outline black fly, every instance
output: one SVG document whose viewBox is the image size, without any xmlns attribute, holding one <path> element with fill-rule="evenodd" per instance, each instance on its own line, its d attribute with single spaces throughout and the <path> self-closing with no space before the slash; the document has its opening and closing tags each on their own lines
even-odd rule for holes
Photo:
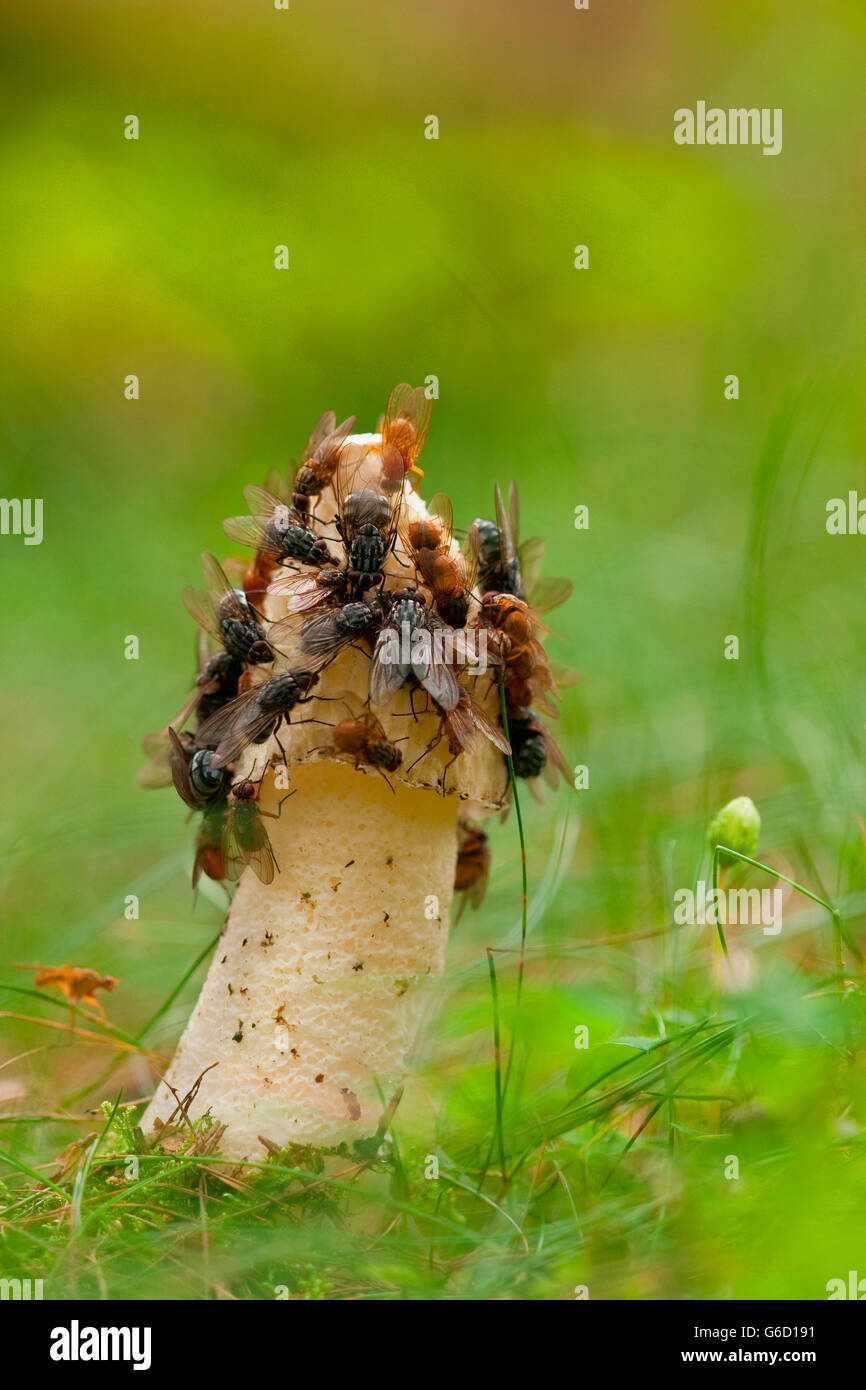
<svg viewBox="0 0 866 1390">
<path fill-rule="evenodd" d="M 225 767 L 238 759 L 249 744 L 266 742 L 284 720 L 288 722 L 290 714 L 297 704 L 307 702 L 310 690 L 319 680 L 318 674 L 308 669 L 293 668 L 259 685 L 251 688 L 235 698 L 203 723 L 196 735 L 196 742 L 215 749 L 212 766 L 216 769 Z"/>
<path fill-rule="evenodd" d="M 448 627 L 428 606 L 418 590 L 408 587 L 391 593 L 388 613 L 377 636 L 370 672 L 370 700 L 375 705 L 384 705 L 406 681 L 413 679 L 425 689 L 443 711 L 453 710 L 460 701 L 461 690 L 452 667 L 461 635 Z"/>
<path fill-rule="evenodd" d="M 182 592 L 184 604 L 195 620 L 223 646 L 229 655 L 246 664 L 258 664 L 272 661 L 273 655 L 257 613 L 242 590 L 234 588 L 214 556 L 205 552 L 202 558 L 208 590 L 201 590 L 189 586 Z"/>
<path fill-rule="evenodd" d="M 319 537 L 309 524 L 308 515 L 292 503 L 286 503 L 265 489 L 251 484 L 243 490 L 252 515 L 228 518 L 223 524 L 226 535 L 239 543 L 253 548 L 259 553 L 272 559 L 274 563 L 291 560 L 321 568 L 335 563 L 325 541 Z"/>
</svg>

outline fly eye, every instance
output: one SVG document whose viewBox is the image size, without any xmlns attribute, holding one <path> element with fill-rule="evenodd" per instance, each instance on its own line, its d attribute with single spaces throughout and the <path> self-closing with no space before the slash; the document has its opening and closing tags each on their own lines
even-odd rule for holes
<svg viewBox="0 0 866 1390">
<path fill-rule="evenodd" d="M 268 643 L 262 640 L 258 640 L 251 644 L 248 654 L 248 659 L 253 662 L 263 662 L 271 659 L 271 649 Z"/>
</svg>

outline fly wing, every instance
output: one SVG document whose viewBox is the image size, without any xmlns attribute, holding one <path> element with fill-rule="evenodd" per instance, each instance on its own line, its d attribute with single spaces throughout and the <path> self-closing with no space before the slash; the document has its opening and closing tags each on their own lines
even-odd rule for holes
<svg viewBox="0 0 866 1390">
<path fill-rule="evenodd" d="M 473 523 L 466 535 L 460 554 L 460 561 L 463 571 L 466 590 L 470 593 L 475 587 L 477 578 L 480 550 L 479 532 L 477 526 Z"/>
<path fill-rule="evenodd" d="M 489 878 L 490 866 L 489 859 L 485 864 L 481 873 L 475 881 L 466 891 L 466 898 L 473 909 L 479 908 L 485 896 Z"/>
<path fill-rule="evenodd" d="M 469 626 L 461 629 L 451 629 L 448 639 L 450 660 L 469 675 L 480 675 L 490 666 L 496 665 L 496 652 L 490 653 L 488 646 L 489 631 L 483 627 Z"/>
<path fill-rule="evenodd" d="M 419 659 L 413 660 L 411 670 L 421 685 L 432 697 L 445 713 L 455 710 L 460 700 L 461 689 L 454 671 L 434 639 L 437 631 L 450 631 L 445 624 L 434 623 L 432 615 L 428 615 L 428 621 L 426 650 L 418 653 Z"/>
<path fill-rule="evenodd" d="M 281 574 L 268 585 L 268 593 L 289 598 L 289 612 L 301 612 L 319 606 L 328 601 L 332 592 L 329 586 L 318 583 L 316 576 L 305 573 L 301 574 Z"/>
<path fill-rule="evenodd" d="M 350 434 L 356 418 L 351 416 L 341 423 L 320 443 L 310 461 L 317 480 L 317 491 L 321 491 L 326 486 L 333 483 L 335 475 L 340 467 L 341 454 L 346 438 Z"/>
<path fill-rule="evenodd" d="M 208 682 L 196 688 L 173 718 L 168 721 L 169 725 L 182 729 L 198 705 L 203 695 L 211 693 L 216 683 Z"/>
<path fill-rule="evenodd" d="M 369 696 L 372 704 L 379 706 L 386 704 L 397 690 L 401 687 L 408 673 L 406 668 L 397 657 L 400 645 L 400 636 L 394 627 L 389 625 L 382 629 L 377 636 L 372 658 L 370 670 Z"/>
<path fill-rule="evenodd" d="M 332 410 L 324 413 L 315 424 L 306 444 L 302 457 L 306 460 L 314 456 L 315 452 L 326 438 L 334 432 L 336 424 L 336 413 Z"/>
<path fill-rule="evenodd" d="M 144 789 L 162 789 L 171 785 L 172 781 L 170 767 L 166 755 L 165 760 L 152 759 L 138 770 L 136 777 L 137 785 Z"/>
<path fill-rule="evenodd" d="M 332 425 L 331 429 L 322 437 L 310 456 L 318 462 L 322 462 L 330 458 L 341 449 L 346 438 L 351 434 L 356 418 L 353 414 L 337 426 Z M 332 411 L 329 418 L 332 422 L 335 418 Z"/>
<path fill-rule="evenodd" d="M 446 665 L 433 662 L 420 674 L 416 671 L 419 682 L 443 711 L 452 711 L 459 701 L 459 684 L 453 671 Z"/>
<path fill-rule="evenodd" d="M 223 844 L 227 865 L 226 877 L 231 881 L 236 881 L 246 865 L 251 867 L 261 881 L 266 884 L 272 882 L 277 866 L 268 834 L 258 810 L 249 802 L 241 801 L 230 807 L 224 823 Z"/>
<path fill-rule="evenodd" d="M 526 589 L 529 604 L 535 613 L 546 613 L 563 603 L 569 598 L 573 591 L 573 584 L 570 579 L 564 578 L 545 577 L 539 579 L 534 583 L 526 583 Z"/>
<path fill-rule="evenodd" d="M 480 540 L 480 533 L 477 520 L 468 528 L 463 546 L 463 552 L 467 559 L 473 557 L 474 572 L 473 579 L 473 589 L 475 586 L 475 577 L 477 573 L 481 549 Z"/>
<path fill-rule="evenodd" d="M 445 493 L 438 493 L 428 505 L 427 509 L 430 520 L 422 522 L 406 507 L 401 508 L 398 523 L 398 533 L 406 556 L 411 558 L 420 571 L 429 573 L 437 554 L 442 551 L 449 553 L 453 531 L 452 504 Z M 413 530 L 415 531 L 414 541 L 419 543 L 427 532 L 424 541 L 419 544 L 413 543 Z M 395 490 L 399 496 L 402 491 L 402 487 Z"/>
<path fill-rule="evenodd" d="M 283 502 L 288 502 L 291 494 L 287 477 L 276 468 L 271 468 L 265 476 L 264 488 Z"/>
<path fill-rule="evenodd" d="M 548 766 L 554 768 L 559 771 L 568 784 L 573 785 L 573 772 L 566 760 L 564 754 L 548 729 L 538 721 L 541 730 L 548 759 Z M 555 785 L 556 780 L 554 775 L 553 784 Z"/>
<path fill-rule="evenodd" d="M 307 657 L 312 657 L 314 663 L 327 664 L 363 634 L 341 632 L 337 625 L 337 614 L 333 610 L 306 618 L 301 629 L 299 643 L 300 651 Z"/>
<path fill-rule="evenodd" d="M 304 664 L 299 660 L 302 652 L 300 641 L 304 624 L 310 621 L 305 612 L 291 612 L 284 617 L 273 622 L 268 629 L 268 642 L 277 649 L 293 664 Z"/>
<path fill-rule="evenodd" d="M 241 544 L 260 550 L 265 549 L 265 528 L 268 521 L 280 507 L 286 510 L 287 504 L 266 488 L 250 485 L 244 489 L 244 495 L 252 515 L 229 518 L 223 522 L 223 529 L 230 538 Z"/>
<path fill-rule="evenodd" d="M 223 529 L 228 536 L 237 543 L 259 550 L 264 548 L 264 523 L 262 517 L 254 515 L 243 515 L 224 519 L 223 524 Z"/>
<path fill-rule="evenodd" d="M 581 673 L 575 669 L 554 661 L 548 662 L 548 668 L 557 688 L 566 688 L 576 686 L 581 679 Z"/>
<path fill-rule="evenodd" d="M 535 593 L 538 584 L 545 551 L 545 541 L 540 537 L 530 537 L 522 544 L 519 550 L 518 555 L 523 588 L 525 593 Z"/>
<path fill-rule="evenodd" d="M 453 507 L 450 499 L 443 491 L 434 495 L 427 507 L 429 514 L 439 518 L 442 528 L 442 544 L 444 548 L 450 547 L 453 534 Z"/>
<path fill-rule="evenodd" d="M 445 718 L 449 733 L 449 741 L 461 751 L 469 747 L 474 737 L 475 731 L 475 724 L 468 701 L 468 697 L 463 693 L 457 705 L 452 709 L 445 712 Z"/>
<path fill-rule="evenodd" d="M 147 789 L 157 789 L 171 785 L 170 746 L 167 728 L 146 735 L 142 742 L 142 749 L 149 759 L 137 772 L 136 779 L 138 786 Z"/>
<path fill-rule="evenodd" d="M 382 425 L 383 444 L 393 444 L 401 451 L 407 471 L 413 468 L 417 471 L 416 462 L 423 448 L 429 428 L 432 411 L 432 399 L 428 398 L 423 387 L 412 388 L 408 383 L 399 383 L 390 393 Z"/>
<path fill-rule="evenodd" d="M 227 600 L 225 607 L 225 615 L 242 622 L 249 622 L 253 615 L 250 609 L 231 582 L 221 565 L 211 553 L 205 552 L 202 557 L 206 580 L 215 605 L 221 605 L 223 600 Z"/>
<path fill-rule="evenodd" d="M 514 543 L 508 517 L 500 488 L 496 483 L 494 492 L 495 502 L 496 523 L 499 531 L 501 558 L 503 564 L 513 559 L 515 554 Z"/>
<path fill-rule="evenodd" d="M 511 754 L 511 745 L 502 728 L 490 718 L 480 705 L 470 696 L 468 696 L 471 716 L 475 727 L 506 756 Z"/>
<path fill-rule="evenodd" d="M 538 686 L 537 682 L 533 680 L 530 683 L 533 693 L 532 704 L 534 708 L 539 710 L 546 714 L 552 718 L 559 718 L 559 710 L 550 695 L 543 689 Z"/>
<path fill-rule="evenodd" d="M 170 743 L 170 760 L 171 778 L 176 791 L 183 801 L 192 808 L 196 810 L 198 804 L 191 787 L 189 776 L 190 759 L 184 745 L 173 728 L 169 725 L 168 732 Z"/>
<path fill-rule="evenodd" d="M 219 642 L 222 643 L 222 635 L 214 601 L 211 595 L 203 590 L 187 585 L 182 592 L 182 599 L 185 606 L 196 622 L 207 632 Z"/>
<path fill-rule="evenodd" d="M 153 758 L 164 757 L 167 765 L 172 753 L 174 741 L 179 741 L 183 747 L 183 739 L 179 739 L 174 729 L 172 720 L 172 724 L 163 729 L 147 735 L 142 741 L 142 748 Z M 183 738 L 192 741 L 192 734 L 185 734 Z"/>
<path fill-rule="evenodd" d="M 262 710 L 256 697 L 260 687 L 253 687 L 233 699 L 203 722 L 196 734 L 196 741 L 199 745 L 216 749 L 215 767 L 227 766 L 239 758 L 249 743 L 268 732 L 274 721 L 274 716 L 272 712 Z"/>
<path fill-rule="evenodd" d="M 519 499 L 516 481 L 512 479 L 509 484 L 508 513 L 509 532 L 511 543 L 515 550 L 519 549 L 519 536 L 520 532 L 519 521 Z"/>
<path fill-rule="evenodd" d="M 211 658 L 211 650 L 204 630 L 199 630 L 196 635 L 196 673 L 198 678 L 204 672 Z"/>
<path fill-rule="evenodd" d="M 238 556 L 231 556 L 225 561 L 224 572 L 226 577 L 236 590 L 244 591 L 244 583 L 250 567 L 246 559 Z M 248 618 L 253 615 L 248 614 Z"/>
<path fill-rule="evenodd" d="M 265 488 L 250 484 L 244 488 L 244 496 L 251 512 L 255 517 L 270 518 L 278 508 L 287 506 Z"/>
<path fill-rule="evenodd" d="M 213 554 L 209 552 L 203 552 L 202 560 L 206 581 L 210 591 L 217 600 L 233 593 L 233 587 L 223 569 Z"/>
<path fill-rule="evenodd" d="M 542 778 L 549 784 L 549 772 L 546 765 L 544 773 L 540 776 L 529 780 L 527 784 L 534 800 L 540 805 L 545 805 L 545 793 Z"/>
</svg>

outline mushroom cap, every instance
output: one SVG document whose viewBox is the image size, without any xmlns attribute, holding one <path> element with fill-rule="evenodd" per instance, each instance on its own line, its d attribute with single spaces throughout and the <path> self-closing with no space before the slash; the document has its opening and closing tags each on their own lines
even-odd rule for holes
<svg viewBox="0 0 866 1390">
<path fill-rule="evenodd" d="M 461 799 L 461 815 L 479 818 L 504 809 L 510 787 L 506 758 L 479 729 L 468 747 L 453 759 L 442 715 L 425 692 L 411 681 L 397 690 L 387 705 L 370 708 L 387 736 L 402 752 L 400 767 L 387 773 L 387 778 Z M 361 643 L 347 648 L 322 669 L 308 699 L 296 705 L 289 718 L 266 743 L 251 746 L 236 766 L 237 776 L 258 778 L 268 766 L 282 764 L 283 750 L 289 767 L 323 758 L 355 763 L 354 755 L 335 751 L 332 741 L 333 727 L 368 700 L 371 657 Z M 339 466 L 351 478 L 353 487 L 379 482 L 382 435 L 371 433 L 350 435 L 345 442 Z M 491 667 L 478 674 L 461 673 L 461 684 L 493 723 L 499 723 L 500 697 L 496 673 Z M 391 589 L 413 585 L 426 592 L 399 537 L 383 566 Z M 316 501 L 314 510 L 326 533 L 335 538 L 336 492 L 328 486 Z M 252 668 L 251 682 L 258 685 L 298 664 L 298 659 L 278 653 L 272 666 Z M 420 519 L 430 516 L 424 503 L 406 479 L 403 484 L 403 514 Z M 272 623 L 289 613 L 289 597 L 268 592 L 264 604 L 264 617 Z M 264 806 L 280 793 L 268 777 L 262 787 Z M 367 762 L 357 761 L 358 774 L 379 777 L 384 775 Z M 459 555 L 459 546 L 452 540 L 451 555 Z M 303 567 L 301 572 L 316 573 L 311 567 Z"/>
</svg>

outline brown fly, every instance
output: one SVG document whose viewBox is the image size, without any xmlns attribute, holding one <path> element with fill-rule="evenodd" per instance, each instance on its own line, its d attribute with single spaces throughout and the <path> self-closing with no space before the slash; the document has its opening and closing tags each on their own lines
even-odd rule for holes
<svg viewBox="0 0 866 1390">
<path fill-rule="evenodd" d="M 451 709 L 442 710 L 439 727 L 437 732 L 420 755 L 410 765 L 410 769 L 425 758 L 441 741 L 443 737 L 447 739 L 451 757 L 442 770 L 441 785 L 444 793 L 448 769 L 452 764 L 474 741 L 477 733 L 481 733 L 504 755 L 511 753 L 511 746 L 502 728 L 490 717 L 464 687 L 460 686 L 458 703 Z"/>
<path fill-rule="evenodd" d="M 331 484 L 340 461 L 343 446 L 354 425 L 355 417 L 351 416 L 336 427 L 334 412 L 327 412 L 316 425 L 308 443 L 304 458 L 293 480 L 294 503 L 301 510 L 309 503 L 306 499 L 319 496 L 326 487 Z"/>
<path fill-rule="evenodd" d="M 485 895 L 489 876 L 491 860 L 488 836 L 475 822 L 461 819 L 458 823 L 458 853 L 455 873 L 454 892 L 463 895 L 456 919 L 458 922 L 468 902 L 474 910 L 479 907 Z"/>
<path fill-rule="evenodd" d="M 63 966 L 59 967 L 48 967 L 37 965 L 20 965 L 15 968 L 36 972 L 34 983 L 36 988 L 55 986 L 68 999 L 73 1009 L 81 1002 L 86 1003 L 96 1010 L 100 1018 L 104 1019 L 105 1013 L 100 1001 L 95 997 L 96 988 L 109 992 L 118 984 L 117 978 L 107 975 L 100 975 L 97 971 L 87 968 Z"/>
<path fill-rule="evenodd" d="M 366 764 L 383 773 L 396 771 L 402 761 L 402 751 L 387 736 L 381 723 L 372 711 L 350 692 L 344 692 L 343 696 L 335 697 L 347 710 L 346 716 L 333 725 L 332 743 L 319 749 L 333 755 L 342 755 L 354 758 L 355 766 Z"/>
<path fill-rule="evenodd" d="M 203 872 L 214 881 L 236 881 L 245 867 L 250 866 L 264 884 L 272 882 L 277 867 L 269 837 L 256 804 L 257 788 L 255 783 L 247 779 L 235 784 L 226 796 L 206 806 L 198 836 L 193 870 L 192 883 L 195 888 Z"/>
<path fill-rule="evenodd" d="M 558 696 L 558 685 L 553 675 L 544 649 L 534 636 L 536 624 L 526 602 L 510 594 L 487 593 L 481 601 L 481 621 L 488 629 L 495 657 L 501 665 L 507 705 L 511 707 L 527 707 L 534 704 L 552 717 L 558 717 L 559 712 L 553 698 Z M 577 679 L 577 674 L 563 669 L 561 675 L 563 685 Z"/>
<path fill-rule="evenodd" d="M 416 464 L 423 448 L 429 428 L 432 409 L 432 399 L 428 397 L 423 387 L 412 388 L 408 383 L 400 383 L 391 391 L 380 426 L 382 441 L 380 448 L 381 456 L 381 481 L 383 489 L 389 493 L 399 492 L 402 496 L 404 479 L 410 470 L 422 476 L 423 472 Z"/>
<path fill-rule="evenodd" d="M 429 505 L 427 518 L 414 517 L 405 510 L 399 524 L 400 538 L 406 551 L 414 563 L 420 579 L 429 591 L 437 611 L 442 619 L 454 628 L 464 627 L 467 618 L 478 566 L 478 532 L 470 527 L 463 550 L 452 554 L 453 524 L 451 501 L 443 494 L 437 494 Z"/>
</svg>

